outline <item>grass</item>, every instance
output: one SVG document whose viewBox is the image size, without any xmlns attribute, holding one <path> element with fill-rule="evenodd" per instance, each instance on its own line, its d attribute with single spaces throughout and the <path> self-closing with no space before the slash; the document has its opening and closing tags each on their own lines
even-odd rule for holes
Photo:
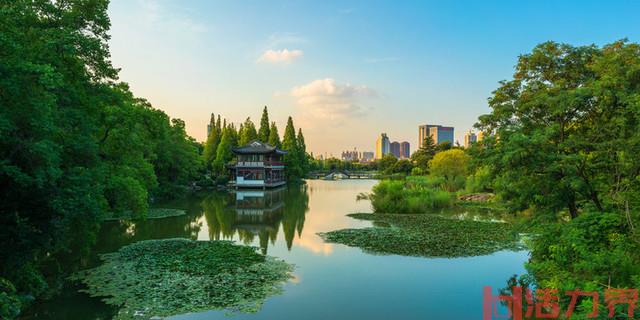
<svg viewBox="0 0 640 320">
<path fill-rule="evenodd" d="M 455 198 L 453 194 L 441 189 L 434 188 L 430 185 L 421 181 L 418 184 L 414 178 L 409 180 L 385 180 L 381 181 L 373 188 L 372 192 L 369 196 L 373 208 L 376 213 L 424 213 L 432 210 L 451 207 L 454 203 Z"/>
<path fill-rule="evenodd" d="M 410 256 L 435 257 L 458 257 L 487 255 L 500 250 L 515 250 L 522 249 L 517 233 L 512 229 L 510 224 L 450 219 L 434 215 L 365 214 L 359 213 L 348 215 L 357 219 L 373 221 L 374 227 L 359 229 L 344 229 L 319 234 L 326 242 L 339 243 L 354 247 L 358 247 L 368 252 L 383 254 L 394 254 Z"/>
<path fill-rule="evenodd" d="M 195 241 L 184 239 L 167 239 L 142 241 L 123 247 L 118 252 L 102 255 L 104 263 L 99 267 L 74 274 L 71 279 L 84 283 L 87 287 L 84 291 L 92 296 L 101 297 L 108 304 L 121 307 L 115 319 L 147 319 L 215 309 L 226 309 L 234 311 L 253 312 L 257 311 L 267 297 L 281 292 L 281 285 L 288 280 L 293 269 L 292 265 L 257 253 L 256 248 L 237 245 L 227 241 Z"/>
<path fill-rule="evenodd" d="M 145 219 L 159 219 L 163 218 L 170 217 L 185 215 L 186 211 L 181 209 L 161 208 L 150 208 L 147 213 L 147 214 L 144 218 L 140 218 L 134 217 L 130 211 L 124 213 L 116 217 L 109 217 L 102 220 L 106 221 L 130 220 Z"/>
</svg>

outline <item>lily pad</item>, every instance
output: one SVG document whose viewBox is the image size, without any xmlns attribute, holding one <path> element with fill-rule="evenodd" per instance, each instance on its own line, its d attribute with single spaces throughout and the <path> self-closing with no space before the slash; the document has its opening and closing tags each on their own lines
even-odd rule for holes
<svg viewBox="0 0 640 320">
<path fill-rule="evenodd" d="M 106 303 L 120 307 L 115 319 L 147 319 L 215 309 L 225 309 L 233 311 L 252 312 L 259 310 L 266 297 L 280 293 L 282 284 L 290 278 L 293 267 L 283 261 L 259 254 L 254 247 L 237 245 L 229 241 L 195 241 L 184 239 L 166 239 L 142 241 L 123 247 L 118 252 L 102 255 L 104 263 L 99 267 L 74 274 L 71 279 L 84 283 L 87 287 L 84 291 L 92 296 L 103 297 Z"/>
<path fill-rule="evenodd" d="M 355 229 L 344 229 L 318 234 L 327 242 L 338 243 L 361 248 L 365 251 L 380 254 L 394 254 L 412 256 L 435 257 L 458 257 L 487 255 L 500 250 L 518 250 L 523 248 L 518 235 L 513 229 L 510 224 L 452 219 L 432 215 L 418 214 L 414 215 L 406 214 L 365 214 L 359 213 L 348 215 L 357 219 L 373 221 L 374 227 Z"/>
</svg>

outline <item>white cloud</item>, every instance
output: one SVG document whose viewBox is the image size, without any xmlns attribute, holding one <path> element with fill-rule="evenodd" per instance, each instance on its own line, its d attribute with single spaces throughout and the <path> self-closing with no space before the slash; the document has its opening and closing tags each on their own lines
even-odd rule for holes
<svg viewBox="0 0 640 320">
<path fill-rule="evenodd" d="M 268 49 L 258 58 L 257 62 L 276 63 L 290 63 L 296 59 L 303 56 L 304 52 L 300 50 L 291 50 L 286 49 L 278 50 L 274 50 Z"/>
<path fill-rule="evenodd" d="M 313 81 L 305 85 L 294 87 L 291 91 L 291 96 L 297 99 L 295 102 L 312 116 L 318 118 L 334 120 L 341 120 L 348 117 L 362 115 L 366 112 L 367 108 L 361 106 L 359 101 L 363 98 L 377 96 L 376 92 L 366 86 L 356 86 L 349 84 L 339 84 L 333 79 L 327 78 Z"/>
</svg>

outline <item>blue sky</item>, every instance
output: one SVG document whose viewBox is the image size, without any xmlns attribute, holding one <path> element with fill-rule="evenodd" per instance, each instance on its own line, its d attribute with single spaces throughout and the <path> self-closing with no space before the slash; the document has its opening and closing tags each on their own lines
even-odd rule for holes
<svg viewBox="0 0 640 320">
<path fill-rule="evenodd" d="M 455 126 L 458 141 L 481 114 L 489 112 L 486 101 L 500 80 L 511 78 L 518 55 L 529 52 L 536 44 L 550 40 L 578 45 L 596 44 L 602 45 L 625 37 L 634 42 L 640 41 L 640 1 L 312 1 L 159 1 L 113 0 L 109 9 L 112 25 L 110 46 L 114 65 L 121 68 L 120 79 L 129 83 L 134 93 L 151 101 L 155 107 L 186 121 L 188 133 L 201 141 L 205 139 L 207 122 L 212 111 L 234 122 L 242 122 L 248 115 L 257 123 L 263 106 L 267 105 L 282 134 L 287 116 L 292 114 L 296 126 L 302 126 L 309 151 L 338 155 L 343 150 L 373 151 L 377 134 L 385 131 L 393 141 L 409 141 L 414 149 L 417 143 L 417 126 L 425 123 Z"/>
</svg>

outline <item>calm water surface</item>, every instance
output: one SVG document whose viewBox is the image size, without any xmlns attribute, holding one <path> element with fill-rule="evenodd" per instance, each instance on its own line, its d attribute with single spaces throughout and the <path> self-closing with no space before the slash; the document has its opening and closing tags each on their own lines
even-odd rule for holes
<svg viewBox="0 0 640 320">
<path fill-rule="evenodd" d="M 370 226 L 370 222 L 352 219 L 344 215 L 355 212 L 371 212 L 369 201 L 356 201 L 356 195 L 362 192 L 369 192 L 376 181 L 370 180 L 354 180 L 332 181 L 310 180 L 304 186 L 265 192 L 212 193 L 166 205 L 170 207 L 187 209 L 188 215 L 184 216 L 132 223 L 115 222 L 106 224 L 102 229 L 95 251 L 83 264 L 88 267 L 98 264 L 97 254 L 115 251 L 122 246 L 139 240 L 181 237 L 201 240 L 218 239 L 232 239 L 238 242 L 258 247 L 264 252 L 296 265 L 294 278 L 284 286 L 284 294 L 269 298 L 258 313 L 248 314 L 213 311 L 176 316 L 171 319 L 431 319 L 482 319 L 482 287 L 486 285 L 501 289 L 511 275 L 524 273 L 523 264 L 529 256 L 527 252 L 502 251 L 491 255 L 467 258 L 421 258 L 392 255 L 376 255 L 342 245 L 325 243 L 316 233 L 345 228 L 358 228 Z M 109 319 L 116 310 L 104 304 L 98 299 L 77 292 L 78 286 L 67 284 L 61 296 L 36 306 L 26 315 L 25 319 Z"/>
</svg>

